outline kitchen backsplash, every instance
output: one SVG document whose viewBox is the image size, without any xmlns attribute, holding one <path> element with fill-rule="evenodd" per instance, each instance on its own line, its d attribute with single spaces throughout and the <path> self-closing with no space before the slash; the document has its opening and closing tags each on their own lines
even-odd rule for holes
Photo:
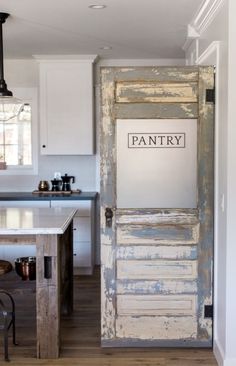
<svg viewBox="0 0 236 366">
<path fill-rule="evenodd" d="M 62 175 L 66 174 L 75 176 L 75 182 L 73 185 L 73 189 L 79 189 L 87 191 L 96 191 L 96 156 L 43 156 L 39 155 L 38 168 L 38 175 L 0 175 L 0 191 L 32 191 L 36 189 L 40 180 L 47 180 L 49 181 L 54 178 L 54 172 L 61 172 Z"/>
</svg>

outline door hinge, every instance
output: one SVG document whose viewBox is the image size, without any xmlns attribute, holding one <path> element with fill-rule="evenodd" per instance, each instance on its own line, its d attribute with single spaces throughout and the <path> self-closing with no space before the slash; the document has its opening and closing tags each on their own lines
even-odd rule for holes
<svg viewBox="0 0 236 366">
<path fill-rule="evenodd" d="M 211 89 L 206 89 L 206 101 L 207 103 L 211 103 L 215 104 L 215 88 Z"/>
<path fill-rule="evenodd" d="M 205 305 L 204 310 L 204 317 L 207 318 L 213 318 L 213 305 Z"/>
</svg>

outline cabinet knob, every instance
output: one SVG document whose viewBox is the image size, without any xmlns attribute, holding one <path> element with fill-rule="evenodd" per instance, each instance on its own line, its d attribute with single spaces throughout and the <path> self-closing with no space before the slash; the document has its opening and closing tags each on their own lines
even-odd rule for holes
<svg viewBox="0 0 236 366">
<path fill-rule="evenodd" d="M 43 148 L 46 148 L 46 145 L 42 145 Z"/>
<path fill-rule="evenodd" d="M 72 229 L 75 231 L 78 229 L 74 228 Z"/>
<path fill-rule="evenodd" d="M 75 253 L 73 253 L 73 256 L 77 256 L 77 254 Z"/>
</svg>

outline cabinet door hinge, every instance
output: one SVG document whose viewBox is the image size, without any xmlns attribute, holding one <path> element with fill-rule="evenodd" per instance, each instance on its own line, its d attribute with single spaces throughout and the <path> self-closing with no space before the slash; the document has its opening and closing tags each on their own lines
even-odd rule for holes
<svg viewBox="0 0 236 366">
<path fill-rule="evenodd" d="M 205 305 L 204 310 L 204 317 L 207 318 L 213 318 L 213 305 Z"/>
<path fill-rule="evenodd" d="M 207 103 L 211 103 L 215 104 L 215 88 L 211 89 L 206 89 L 206 101 Z"/>
</svg>

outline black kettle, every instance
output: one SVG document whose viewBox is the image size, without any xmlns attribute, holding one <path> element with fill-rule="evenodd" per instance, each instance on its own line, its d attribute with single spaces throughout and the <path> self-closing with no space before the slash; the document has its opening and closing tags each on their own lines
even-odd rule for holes
<svg viewBox="0 0 236 366">
<path fill-rule="evenodd" d="M 62 191 L 71 191 L 71 180 L 73 184 L 75 181 L 75 177 L 73 176 L 69 176 L 66 174 L 63 176 L 61 176 L 62 182 Z"/>
</svg>

